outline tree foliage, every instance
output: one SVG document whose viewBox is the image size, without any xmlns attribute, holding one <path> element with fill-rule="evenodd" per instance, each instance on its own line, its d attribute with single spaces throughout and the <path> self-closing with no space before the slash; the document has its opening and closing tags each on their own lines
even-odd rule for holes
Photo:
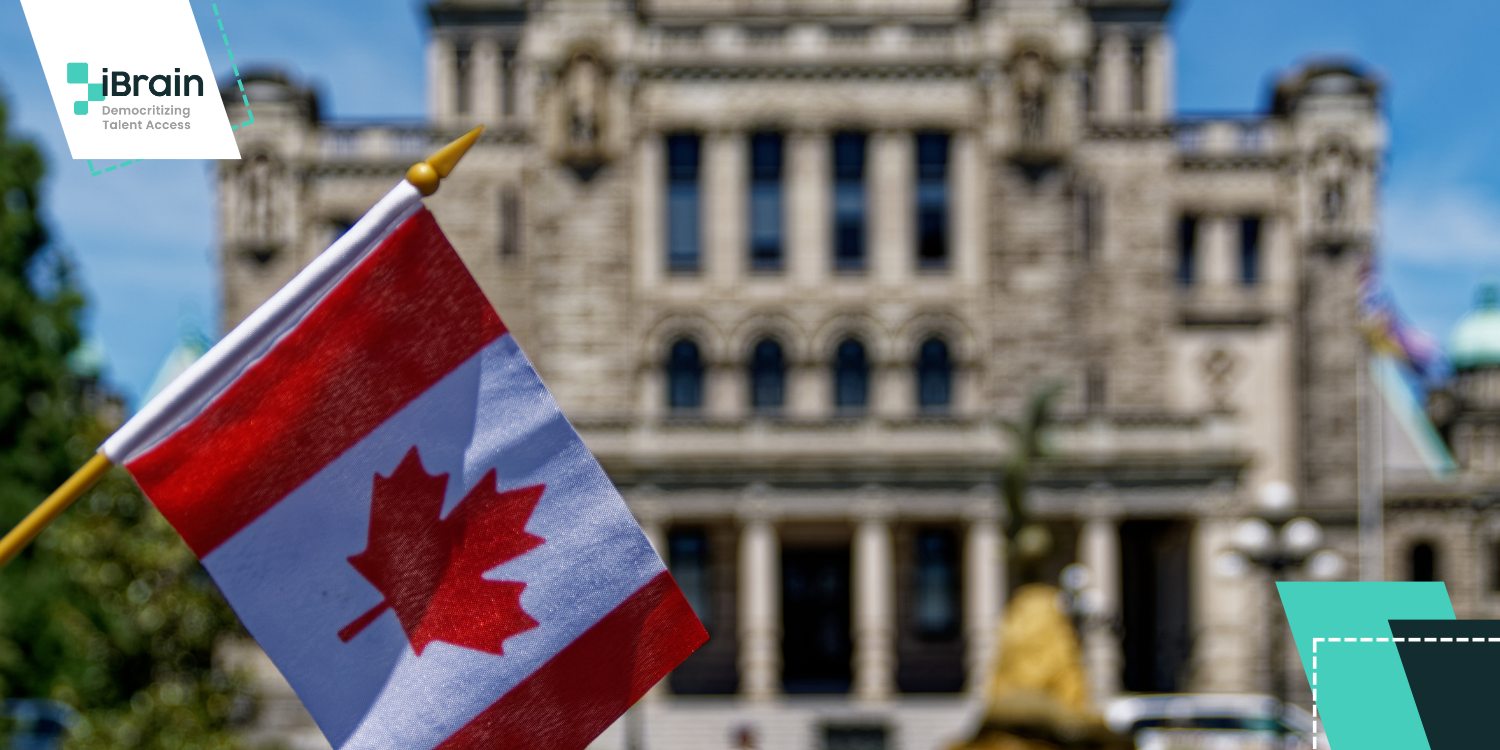
<svg viewBox="0 0 1500 750">
<path fill-rule="evenodd" d="M 202 750 L 234 746 L 233 723 L 250 705 L 242 681 L 213 667 L 212 648 L 221 635 L 238 629 L 237 621 L 181 539 L 144 498 L 126 473 L 117 469 L 0 572 L 0 698 L 41 698 L 64 702 L 82 715 L 66 740 L 71 748 L 161 748 L 165 750 Z M 90 456 L 94 447 L 113 429 L 118 401 L 90 375 L 69 370 L 69 357 L 80 345 L 78 318 L 84 306 L 63 256 L 52 249 L 38 210 L 44 162 L 36 147 L 9 134 L 4 102 L 0 100 L 0 532 L 11 528 Z"/>
</svg>

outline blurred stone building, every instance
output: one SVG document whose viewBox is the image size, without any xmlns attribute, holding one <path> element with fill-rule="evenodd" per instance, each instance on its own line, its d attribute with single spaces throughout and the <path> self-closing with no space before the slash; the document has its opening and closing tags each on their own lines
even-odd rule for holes
<svg viewBox="0 0 1500 750">
<path fill-rule="evenodd" d="M 1310 515 L 1352 561 L 1358 488 L 1358 268 L 1371 256 L 1385 135 L 1377 82 L 1348 64 L 1314 64 L 1283 75 L 1264 111 L 1202 118 L 1175 111 L 1169 0 L 447 0 L 428 6 L 428 116 L 423 122 L 346 123 L 321 119 L 314 92 L 273 72 L 244 77 L 255 123 L 236 132 L 243 159 L 219 168 L 224 324 L 232 327 L 330 243 L 428 152 L 479 122 L 485 135 L 428 205 L 577 428 L 619 485 L 713 637 L 598 747 L 700 748 L 936 748 L 966 728 L 1004 598 L 1025 572 L 1051 580 L 1076 560 L 1091 571 L 1083 596 L 1087 659 L 1097 700 L 1126 691 L 1277 691 L 1268 657 L 1276 602 L 1265 575 L 1215 566 L 1243 517 Z M 1014 420 L 1037 388 L 1055 380 L 1066 386 L 1030 502 L 1044 528 L 1025 567 L 1007 560 L 996 481 Z M 248 120 L 238 89 L 224 91 L 233 122 Z"/>
</svg>

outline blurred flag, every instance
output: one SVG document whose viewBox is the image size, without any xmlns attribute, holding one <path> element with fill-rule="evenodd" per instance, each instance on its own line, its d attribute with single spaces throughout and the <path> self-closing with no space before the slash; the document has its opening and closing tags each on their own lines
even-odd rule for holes
<svg viewBox="0 0 1500 750">
<path fill-rule="evenodd" d="M 1441 362 L 1444 355 L 1441 344 L 1432 336 L 1410 324 L 1400 312 L 1392 297 L 1380 282 L 1379 276 L 1371 259 L 1366 259 L 1359 270 L 1359 302 L 1361 325 L 1373 350 L 1396 357 L 1408 365 L 1419 377 L 1426 377 Z"/>
</svg>

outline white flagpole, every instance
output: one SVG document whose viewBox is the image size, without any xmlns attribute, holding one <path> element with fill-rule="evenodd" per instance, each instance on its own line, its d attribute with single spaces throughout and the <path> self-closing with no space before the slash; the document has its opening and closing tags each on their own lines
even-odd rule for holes
<svg viewBox="0 0 1500 750">
<path fill-rule="evenodd" d="M 1383 396 L 1375 367 L 1376 359 L 1371 347 L 1367 342 L 1362 348 L 1357 383 L 1358 421 L 1357 426 L 1359 490 L 1358 509 L 1359 581 L 1383 581 L 1385 577 L 1384 559 L 1383 488 Z"/>
</svg>

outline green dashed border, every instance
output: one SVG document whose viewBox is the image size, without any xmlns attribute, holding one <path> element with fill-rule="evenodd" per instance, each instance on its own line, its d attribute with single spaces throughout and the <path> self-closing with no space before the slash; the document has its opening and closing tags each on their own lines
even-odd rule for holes
<svg viewBox="0 0 1500 750">
<path fill-rule="evenodd" d="M 137 162 L 145 160 L 140 159 L 125 161 L 117 165 L 105 167 L 101 170 L 95 169 L 91 160 L 85 160 L 92 176 L 97 176 L 107 172 L 111 172 Z"/>
<path fill-rule="evenodd" d="M 230 130 L 236 130 L 254 123 L 254 118 L 247 95 L 245 94 L 242 79 L 236 63 L 216 3 L 211 3 L 211 8 L 214 14 L 216 23 L 221 34 L 232 69 L 249 119 L 238 125 L 232 125 Z M 100 169 L 95 169 L 91 160 L 85 160 L 91 176 L 98 176 L 144 160 L 140 159 L 134 159 Z"/>
<path fill-rule="evenodd" d="M 247 96 L 244 92 L 244 86 L 226 33 L 216 3 L 211 3 L 211 8 L 214 14 L 216 23 L 220 31 L 233 72 L 236 77 L 236 83 L 241 93 L 241 97 L 247 112 L 248 120 L 236 126 L 232 125 L 231 129 L 236 130 L 254 123 L 254 117 Z"/>
</svg>

